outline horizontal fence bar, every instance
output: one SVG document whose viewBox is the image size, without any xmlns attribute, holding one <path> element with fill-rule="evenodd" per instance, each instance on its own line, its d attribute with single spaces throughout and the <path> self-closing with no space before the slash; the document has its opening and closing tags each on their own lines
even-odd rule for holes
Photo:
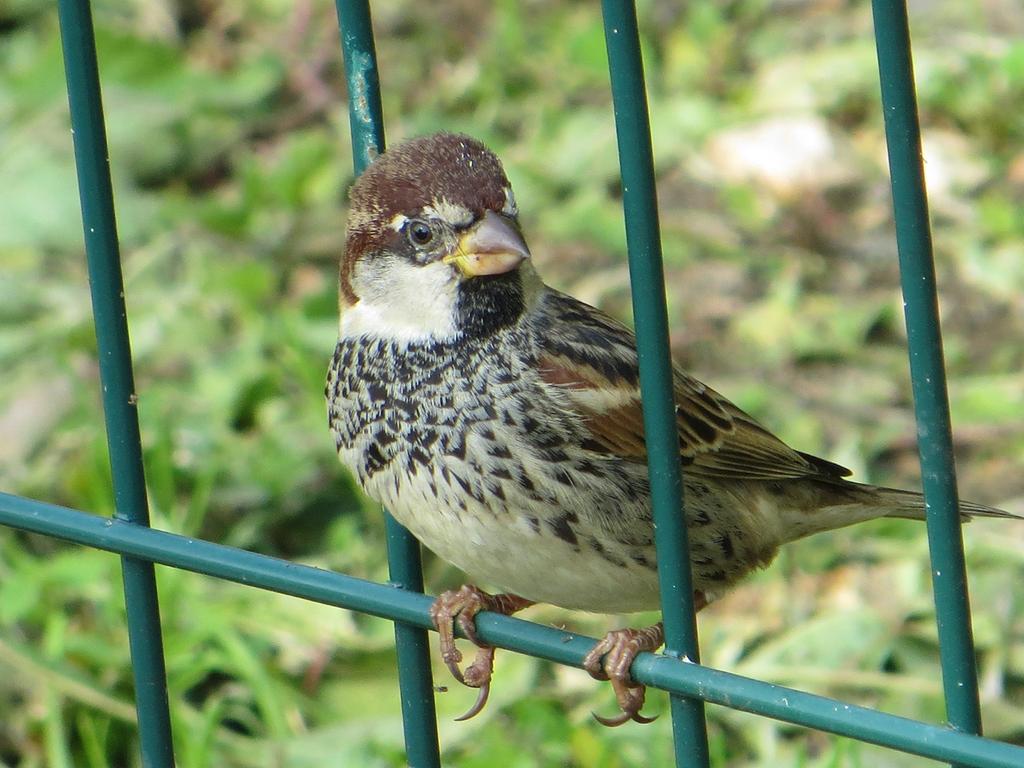
<svg viewBox="0 0 1024 768">
<path fill-rule="evenodd" d="M 207 575 L 427 628 L 431 627 L 428 610 L 433 598 L 321 569 L 16 496 L 0 493 L 0 524 Z M 660 655 L 641 653 L 632 667 L 632 676 L 639 682 L 666 691 L 899 750 L 940 761 L 953 761 L 978 768 L 1020 768 L 1024 763 L 1024 748 L 889 714 Z M 475 621 L 479 635 L 486 643 L 579 668 L 596 639 L 491 613 L 481 613 Z"/>
</svg>

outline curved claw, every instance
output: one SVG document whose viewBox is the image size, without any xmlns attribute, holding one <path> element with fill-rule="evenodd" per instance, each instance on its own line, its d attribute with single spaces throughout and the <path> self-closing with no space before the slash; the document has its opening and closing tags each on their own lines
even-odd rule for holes
<svg viewBox="0 0 1024 768">
<path fill-rule="evenodd" d="M 480 686 L 477 698 L 472 707 L 459 717 L 453 718 L 457 722 L 465 721 L 474 717 L 484 709 L 489 697 L 490 687 L 490 683 L 488 682 Z"/>
<path fill-rule="evenodd" d="M 466 685 L 466 681 L 462 671 L 459 666 L 462 659 L 461 653 L 459 653 L 457 658 L 444 657 L 444 661 L 454 678 L 461 684 Z"/>
<path fill-rule="evenodd" d="M 600 715 L 595 712 L 591 712 L 592 716 L 601 724 L 607 727 L 618 727 L 632 720 L 642 724 L 648 724 L 653 722 L 658 719 L 657 715 L 650 717 L 644 716 L 637 712 L 632 713 L 628 712 L 622 712 L 618 715 L 613 717 L 605 717 Z"/>
</svg>

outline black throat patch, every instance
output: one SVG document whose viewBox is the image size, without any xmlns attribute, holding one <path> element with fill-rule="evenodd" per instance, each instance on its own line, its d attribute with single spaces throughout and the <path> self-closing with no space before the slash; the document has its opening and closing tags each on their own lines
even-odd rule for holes
<svg viewBox="0 0 1024 768">
<path fill-rule="evenodd" d="M 521 277 L 517 269 L 501 275 L 475 277 L 461 282 L 456 303 L 456 323 L 465 336 L 476 338 L 484 338 L 517 322 L 525 310 L 524 294 Z"/>
</svg>

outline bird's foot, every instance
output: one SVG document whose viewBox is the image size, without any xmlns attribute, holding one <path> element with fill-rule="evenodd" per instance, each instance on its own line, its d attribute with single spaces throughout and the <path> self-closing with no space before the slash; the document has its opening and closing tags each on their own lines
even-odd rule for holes
<svg viewBox="0 0 1024 768">
<path fill-rule="evenodd" d="M 607 718 L 594 713 L 595 720 L 606 726 L 616 727 L 631 720 L 643 724 L 653 722 L 657 717 L 646 717 L 640 714 L 645 698 L 645 686 L 637 683 L 630 677 L 629 670 L 637 655 L 643 652 L 655 652 L 665 641 L 663 623 L 659 623 L 643 629 L 626 629 L 611 631 L 584 657 L 583 666 L 596 680 L 610 680 L 621 712 L 618 716 Z M 708 605 L 709 599 L 703 591 L 695 590 L 693 594 L 694 611 L 699 611 Z"/>
<path fill-rule="evenodd" d="M 479 713 L 487 702 L 493 668 L 495 648 L 482 643 L 476 633 L 474 619 L 479 612 L 486 611 L 510 615 L 533 604 L 532 602 L 513 594 L 489 594 L 472 585 L 465 585 L 456 591 L 447 591 L 438 596 L 430 609 L 431 619 L 440 636 L 440 648 L 443 661 L 457 680 L 466 686 L 479 689 L 477 700 L 468 711 L 455 720 L 461 721 L 470 719 Z M 460 667 L 463 657 L 455 643 L 454 627 L 456 622 L 466 638 L 479 648 L 472 664 L 464 669 Z"/>
<path fill-rule="evenodd" d="M 583 668 L 597 680 L 610 680 L 622 714 L 614 717 L 604 717 L 594 713 L 595 720 L 606 726 L 615 727 L 632 720 L 639 723 L 651 723 L 657 718 L 640 715 L 645 699 L 645 686 L 633 681 L 628 671 L 638 653 L 657 650 L 664 642 L 664 627 L 661 622 L 643 629 L 622 629 L 609 632 L 583 659 Z"/>
</svg>

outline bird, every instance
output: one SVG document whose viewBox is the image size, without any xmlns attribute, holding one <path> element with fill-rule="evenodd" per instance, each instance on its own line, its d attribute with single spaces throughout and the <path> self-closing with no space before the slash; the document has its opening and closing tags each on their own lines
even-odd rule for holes
<svg viewBox="0 0 1024 768">
<path fill-rule="evenodd" d="M 461 719 L 472 717 L 485 707 L 495 652 L 476 636 L 473 619 L 483 609 L 510 615 L 536 602 L 597 613 L 631 613 L 660 606 L 635 335 L 628 327 L 597 309 L 543 283 L 519 223 L 517 202 L 501 162 L 482 142 L 465 135 L 443 132 L 410 139 L 378 155 L 351 187 L 345 246 L 339 269 L 339 336 L 325 385 L 328 419 L 339 456 L 366 494 L 382 505 L 423 544 L 471 578 L 461 589 L 442 593 L 430 607 L 442 658 L 457 680 L 479 690 L 476 702 Z M 673 365 L 674 400 L 695 606 L 702 608 L 774 558 L 781 545 L 813 534 L 880 517 L 924 519 L 925 502 L 919 493 L 852 482 L 845 467 L 792 448 L 719 393 Z M 597 679 L 610 679 L 620 711 L 615 717 L 594 716 L 607 726 L 643 721 L 644 687 L 630 679 L 629 666 L 640 651 L 656 651 L 665 641 L 661 623 L 646 628 L 613 630 L 585 657 L 583 667 Z M 462 669 L 455 626 L 479 649 L 473 663 Z M 995 508 L 961 501 L 961 516 L 1015 517 Z"/>
</svg>

